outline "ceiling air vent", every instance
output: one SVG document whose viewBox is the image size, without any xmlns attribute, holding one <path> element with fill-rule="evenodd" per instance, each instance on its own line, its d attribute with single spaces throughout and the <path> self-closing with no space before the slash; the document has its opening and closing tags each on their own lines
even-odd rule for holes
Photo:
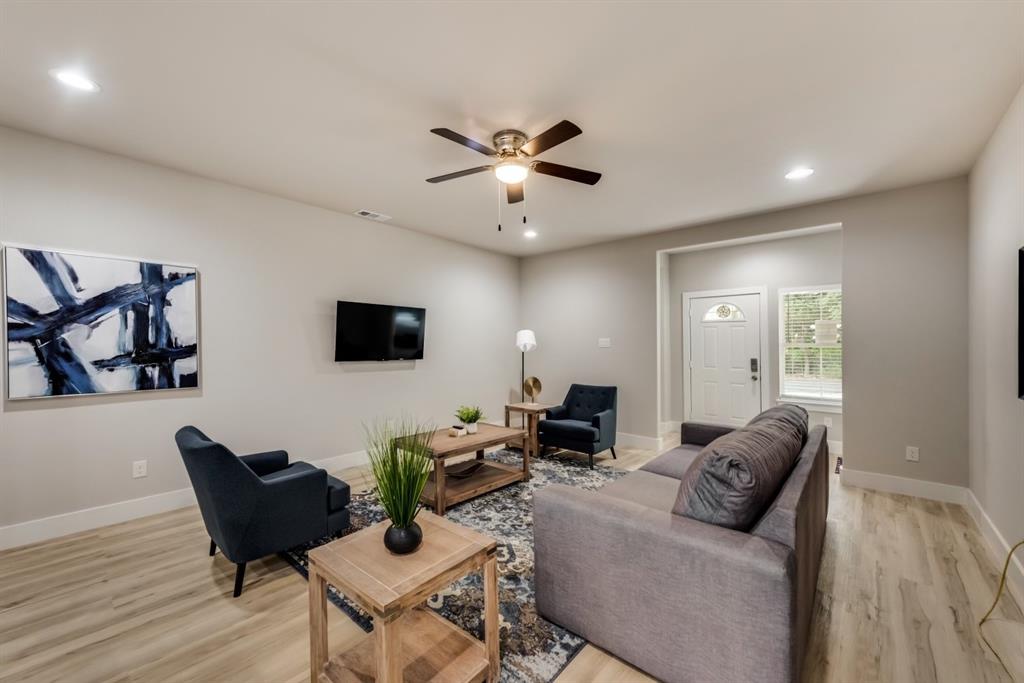
<svg viewBox="0 0 1024 683">
<path fill-rule="evenodd" d="M 391 220 L 391 216 L 369 210 L 362 209 L 354 212 L 356 216 L 380 222 Z"/>
</svg>

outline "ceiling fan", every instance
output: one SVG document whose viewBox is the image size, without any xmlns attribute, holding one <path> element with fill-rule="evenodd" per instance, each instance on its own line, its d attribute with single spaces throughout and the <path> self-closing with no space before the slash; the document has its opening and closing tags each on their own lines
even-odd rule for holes
<svg viewBox="0 0 1024 683">
<path fill-rule="evenodd" d="M 500 131 L 493 136 L 494 149 L 446 128 L 434 128 L 430 132 L 496 159 L 496 163 L 472 168 L 426 179 L 433 184 L 491 170 L 498 180 L 506 185 L 507 201 L 511 204 L 524 201 L 523 182 L 531 172 L 553 176 L 590 185 L 596 184 L 602 178 L 600 173 L 533 159 L 537 155 L 582 133 L 580 127 L 565 119 L 546 131 L 529 140 L 523 132 L 510 129 Z"/>
</svg>

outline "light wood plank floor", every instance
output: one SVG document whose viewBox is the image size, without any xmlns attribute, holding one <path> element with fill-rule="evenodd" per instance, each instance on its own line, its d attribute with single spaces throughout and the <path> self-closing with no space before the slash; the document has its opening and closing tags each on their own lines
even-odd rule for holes
<svg viewBox="0 0 1024 683">
<path fill-rule="evenodd" d="M 234 567 L 221 555 L 207 557 L 208 540 L 196 508 L 189 508 L 0 553 L 0 682 L 187 681 L 303 682 L 308 680 L 308 631 L 306 581 L 283 562 L 273 557 L 250 565 L 242 598 L 231 599 Z M 1011 681 L 976 635 L 975 624 L 991 602 L 998 576 L 996 566 L 972 521 L 961 507 L 841 487 L 833 476 L 828 532 L 805 680 L 844 683 L 876 681 Z M 559 677 L 559 683 L 651 680 L 637 670 L 589 645 Z M 1004 598 L 997 613 L 998 621 L 984 628 L 1008 664 L 1024 674 L 1024 617 L 1010 598 Z M 344 648 L 363 635 L 360 629 L 336 610 L 330 616 L 330 648 Z M 600 465 L 634 469 L 653 457 L 653 452 L 620 448 L 618 461 L 602 460 Z M 366 468 L 337 473 L 358 488 L 370 484 Z"/>
</svg>

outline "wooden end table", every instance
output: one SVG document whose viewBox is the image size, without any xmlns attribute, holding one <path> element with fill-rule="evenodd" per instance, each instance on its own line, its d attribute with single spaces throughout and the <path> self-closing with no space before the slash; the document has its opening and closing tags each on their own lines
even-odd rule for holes
<svg viewBox="0 0 1024 683">
<path fill-rule="evenodd" d="M 375 680 L 379 683 L 419 682 L 456 683 L 497 682 L 500 670 L 498 619 L 496 540 L 423 510 L 416 519 L 423 531 L 422 546 L 409 555 L 392 555 L 383 544 L 383 535 L 390 522 L 384 521 L 309 552 L 309 603 L 310 607 L 311 683 L 334 683 Z M 478 640 L 424 606 L 426 599 L 465 575 L 483 570 L 484 600 L 484 643 Z M 374 630 L 348 651 L 328 657 L 326 583 L 330 583 L 369 612 L 374 619 Z"/>
<path fill-rule="evenodd" d="M 511 412 L 517 412 L 523 414 L 526 425 L 527 436 L 522 440 L 521 445 L 525 454 L 528 449 L 531 457 L 537 458 L 539 454 L 538 425 L 540 419 L 548 409 L 555 407 L 555 404 L 549 404 L 525 402 L 508 404 L 505 407 L 505 426 L 509 428 Z"/>
<path fill-rule="evenodd" d="M 484 449 L 504 443 L 511 439 L 524 436 L 526 432 L 522 429 L 479 423 L 477 433 L 458 437 L 449 436 L 447 429 L 436 430 L 431 438 L 431 447 L 434 469 L 424 488 L 420 501 L 435 509 L 436 515 L 444 515 L 448 506 L 476 497 L 505 486 L 529 479 L 529 452 L 523 451 L 523 463 L 521 468 L 490 460 L 484 460 Z M 476 462 L 462 463 L 446 468 L 445 461 L 455 456 L 476 453 Z"/>
</svg>

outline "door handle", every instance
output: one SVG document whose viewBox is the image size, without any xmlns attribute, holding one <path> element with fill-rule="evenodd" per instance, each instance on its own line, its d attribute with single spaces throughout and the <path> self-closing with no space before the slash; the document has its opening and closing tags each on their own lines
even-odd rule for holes
<svg viewBox="0 0 1024 683">
<path fill-rule="evenodd" d="M 752 375 L 751 377 L 752 381 L 758 381 L 758 379 L 759 379 L 757 375 Z"/>
</svg>

